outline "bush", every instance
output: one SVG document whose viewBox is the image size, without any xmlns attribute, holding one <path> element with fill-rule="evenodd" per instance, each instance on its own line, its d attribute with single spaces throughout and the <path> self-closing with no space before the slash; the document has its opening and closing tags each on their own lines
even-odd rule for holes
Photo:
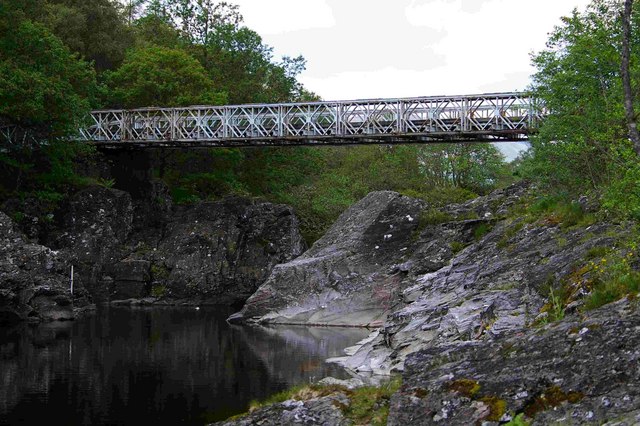
<svg viewBox="0 0 640 426">
<path fill-rule="evenodd" d="M 625 149 L 620 156 L 625 161 L 617 171 L 617 179 L 613 180 L 605 189 L 603 199 L 603 207 L 607 210 L 617 215 L 635 220 L 640 222 L 640 162 L 637 156 L 629 149 Z"/>
<path fill-rule="evenodd" d="M 585 213 L 581 205 L 577 201 L 569 200 L 566 195 L 545 195 L 537 198 L 526 210 L 525 213 L 527 222 L 532 222 L 536 220 L 542 219 L 548 224 L 553 225 L 557 224 L 564 228 L 568 228 L 576 226 L 588 226 L 594 223 L 596 219 L 594 215 Z"/>
<path fill-rule="evenodd" d="M 466 246 L 466 244 L 462 242 L 456 241 L 454 241 L 450 243 L 450 247 L 454 255 L 455 254 L 456 254 L 463 250 Z"/>
</svg>

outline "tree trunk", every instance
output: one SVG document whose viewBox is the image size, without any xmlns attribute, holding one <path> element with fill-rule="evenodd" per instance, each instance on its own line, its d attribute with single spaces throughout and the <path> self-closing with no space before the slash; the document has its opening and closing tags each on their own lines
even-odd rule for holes
<svg viewBox="0 0 640 426">
<path fill-rule="evenodd" d="M 631 22 L 632 6 L 633 0 L 625 0 L 622 18 L 623 35 L 622 46 L 621 72 L 624 95 L 624 102 L 626 119 L 630 138 L 633 144 L 635 152 L 640 156 L 640 134 L 638 130 L 633 104 L 633 96 L 631 84 L 630 69 L 630 56 Z"/>
</svg>

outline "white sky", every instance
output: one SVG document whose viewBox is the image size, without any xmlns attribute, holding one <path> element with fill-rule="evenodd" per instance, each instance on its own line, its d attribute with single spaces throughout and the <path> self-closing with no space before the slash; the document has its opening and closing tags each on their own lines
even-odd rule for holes
<svg viewBox="0 0 640 426">
<path fill-rule="evenodd" d="M 247 26 L 260 34 L 265 42 L 273 47 L 277 58 L 283 55 L 295 56 L 302 54 L 307 60 L 307 69 L 299 79 L 306 87 L 327 100 L 469 94 L 503 91 L 525 90 L 533 69 L 530 65 L 530 53 L 544 48 L 548 33 L 575 7 L 582 11 L 591 0 L 231 0 L 239 5 Z"/>
</svg>

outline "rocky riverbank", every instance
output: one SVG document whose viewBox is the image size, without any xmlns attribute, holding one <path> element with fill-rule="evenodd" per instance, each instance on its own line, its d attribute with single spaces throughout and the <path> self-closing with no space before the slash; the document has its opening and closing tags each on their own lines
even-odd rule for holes
<svg viewBox="0 0 640 426">
<path fill-rule="evenodd" d="M 74 318 L 72 298 L 69 289 L 69 277 L 66 270 L 67 260 L 62 254 L 39 244 L 30 242 L 7 215 L 0 211 L 0 323 L 12 323 L 28 320 L 59 320 L 70 319 Z"/>
<path fill-rule="evenodd" d="M 436 210 L 417 200 L 391 192 L 372 193 L 345 212 L 324 237 L 302 256 L 276 267 L 262 286 L 250 297 L 241 311 L 229 320 L 264 323 L 365 326 L 377 329 L 360 347 L 350 349 L 349 356 L 337 361 L 359 373 L 388 374 L 393 371 L 402 371 L 405 356 L 424 346 L 443 342 L 488 339 L 522 330 L 535 322 L 548 299 L 550 286 L 563 282 L 585 258 L 591 248 L 612 246 L 616 239 L 611 225 L 601 224 L 564 230 L 556 223 L 527 223 L 517 218 L 505 219 L 507 211 L 526 194 L 527 186 L 521 184 L 460 204 Z"/>
<path fill-rule="evenodd" d="M 592 206 L 585 198 L 574 204 L 584 221 L 548 215 L 537 218 L 515 213 L 526 201 L 530 189 L 523 183 L 474 200 L 437 211 L 418 201 L 390 192 L 373 193 L 344 213 L 327 235 L 302 256 L 278 267 L 231 321 L 336 325 L 366 325 L 374 329 L 369 337 L 346 351 L 346 357 L 332 360 L 361 375 L 402 373 L 402 386 L 390 399 L 388 424 L 461 424 L 499 422 L 634 424 L 640 421 L 640 391 L 635 363 L 640 359 L 636 341 L 640 336 L 637 301 L 627 299 L 590 312 L 582 308 L 586 295 L 593 290 L 586 264 L 597 254 L 613 248 L 630 235 L 628 226 L 587 219 Z M 297 413 L 313 424 L 349 424 L 350 391 L 341 388 L 294 395 L 293 399 L 259 409 L 232 424 L 250 424 L 254 421 L 294 424 L 291 416 Z"/>
</svg>

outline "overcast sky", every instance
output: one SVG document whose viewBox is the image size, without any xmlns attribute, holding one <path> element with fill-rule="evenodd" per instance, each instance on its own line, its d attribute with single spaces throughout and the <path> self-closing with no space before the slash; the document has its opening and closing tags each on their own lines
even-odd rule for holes
<svg viewBox="0 0 640 426">
<path fill-rule="evenodd" d="M 526 89 L 532 71 L 529 53 L 543 49 L 549 33 L 564 15 L 568 15 L 575 6 L 582 11 L 590 0 L 231 0 L 239 5 L 247 26 L 260 34 L 266 43 L 274 47 L 277 56 L 302 54 L 307 60 L 307 69 L 299 78 L 305 86 L 326 100 L 468 94 Z"/>
</svg>

